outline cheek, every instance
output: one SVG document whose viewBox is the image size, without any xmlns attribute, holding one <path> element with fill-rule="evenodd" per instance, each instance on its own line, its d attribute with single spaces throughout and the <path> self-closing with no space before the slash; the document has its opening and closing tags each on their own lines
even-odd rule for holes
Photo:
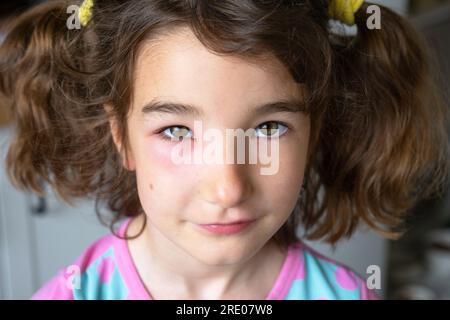
<svg viewBox="0 0 450 320">
<path fill-rule="evenodd" d="M 176 152 L 177 148 L 180 148 L 180 145 L 164 142 L 159 141 L 149 142 L 148 153 L 151 153 L 152 160 L 156 165 L 159 169 L 161 173 L 163 172 L 173 176 L 183 177 L 183 180 L 192 172 L 193 168 L 191 165 L 177 162 Z"/>
<path fill-rule="evenodd" d="M 138 179 L 147 184 L 151 190 L 160 196 L 165 196 L 161 194 L 170 190 L 172 195 L 178 190 L 190 190 L 189 185 L 194 183 L 195 173 L 195 167 L 188 164 L 180 164 L 173 160 L 173 151 L 175 144 L 165 142 L 150 138 L 146 141 L 140 144 L 141 148 L 138 156 L 137 171 Z"/>
<path fill-rule="evenodd" d="M 138 187 L 139 197 L 145 211 L 155 219 L 169 215 L 175 212 L 180 212 L 179 208 L 186 204 L 190 198 L 190 191 L 194 182 L 191 167 L 187 165 L 182 165 L 174 163 L 171 158 L 171 154 L 172 144 L 161 142 L 150 139 L 146 141 L 141 142 L 138 154 L 136 171 Z"/>
<path fill-rule="evenodd" d="M 268 176 L 260 176 L 261 181 L 258 183 L 265 188 L 264 193 L 266 198 L 272 205 L 276 209 L 281 212 L 289 213 L 290 211 L 297 201 L 301 188 L 304 176 L 304 172 L 306 163 L 306 149 L 299 148 L 299 145 L 287 145 L 280 148 L 280 156 L 279 169 L 276 175 Z M 279 192 L 279 190 L 283 190 L 283 192 Z"/>
<path fill-rule="evenodd" d="M 178 170 L 180 170 L 180 166 L 175 164 L 172 158 L 172 147 L 164 143 L 153 143 L 148 146 L 147 150 L 149 150 L 148 153 L 151 153 L 153 161 L 157 166 L 161 170 L 165 172 L 172 174 Z"/>
<path fill-rule="evenodd" d="M 284 177 L 280 178 L 280 179 L 290 183 L 288 184 L 294 184 L 303 177 L 303 173 L 306 165 L 308 146 L 308 142 L 306 138 L 301 136 L 295 139 L 289 140 L 288 143 L 284 144 L 280 146 L 279 155 L 279 174 Z"/>
<path fill-rule="evenodd" d="M 145 168 L 146 173 L 153 175 L 158 175 L 162 174 L 175 175 L 187 169 L 184 166 L 177 164 L 173 159 L 172 151 L 175 145 L 171 143 L 164 142 L 155 138 L 151 137 L 142 141 L 139 145 L 138 167 Z"/>
</svg>

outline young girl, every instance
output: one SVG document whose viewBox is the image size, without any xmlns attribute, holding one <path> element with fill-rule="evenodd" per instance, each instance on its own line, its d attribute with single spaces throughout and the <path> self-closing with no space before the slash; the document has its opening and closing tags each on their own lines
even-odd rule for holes
<svg viewBox="0 0 450 320">
<path fill-rule="evenodd" d="M 67 13 L 71 1 L 51 1 L 23 14 L 12 24 L 0 49 L 2 108 L 9 107 L 14 115 L 16 133 L 7 156 L 8 173 L 14 185 L 43 194 L 42 181 L 52 186 L 64 200 L 95 195 L 98 204 L 106 204 L 113 218 L 109 222 L 113 234 L 96 241 L 71 265 L 64 268 L 34 295 L 33 299 L 365 299 L 376 298 L 364 280 L 350 269 L 316 253 L 301 242 L 300 238 L 322 239 L 332 244 L 352 234 L 361 221 L 388 238 L 397 238 L 403 230 L 402 222 L 410 209 L 422 198 L 441 195 L 449 178 L 448 111 L 433 86 L 423 44 L 404 18 L 381 6 L 381 28 L 369 29 L 368 18 L 374 18 L 363 1 L 328 0 L 155 0 L 137 1 L 85 0 L 75 18 Z M 174 163 L 173 151 L 180 146 L 187 155 L 196 152 L 204 139 L 195 122 L 205 130 L 253 129 L 248 141 L 278 141 L 278 161 L 274 174 L 261 174 L 262 163 Z M 330 19 L 357 26 L 357 35 L 347 36 L 330 31 Z M 75 20 L 81 28 L 68 28 Z M 297 232 L 300 226 L 306 233 L 300 237 Z"/>
</svg>

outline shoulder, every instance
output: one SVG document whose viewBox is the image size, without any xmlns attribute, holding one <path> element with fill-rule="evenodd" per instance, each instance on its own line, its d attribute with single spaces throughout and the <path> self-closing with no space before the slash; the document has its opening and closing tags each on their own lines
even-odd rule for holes
<svg viewBox="0 0 450 320">
<path fill-rule="evenodd" d="M 128 290 L 123 280 L 119 270 L 118 255 L 122 247 L 117 245 L 119 241 L 125 241 L 118 238 L 115 235 L 109 234 L 98 239 L 82 252 L 73 264 L 69 265 L 62 269 L 49 281 L 34 294 L 31 299 L 37 299 L 41 300 L 52 299 L 84 300 L 119 299 L 125 299 L 128 294 Z"/>
<path fill-rule="evenodd" d="M 290 251 L 295 253 L 297 261 L 295 276 L 292 280 L 285 299 L 290 300 L 304 299 L 311 300 L 323 299 L 342 300 L 346 300 L 377 299 L 377 296 L 371 290 L 367 288 L 366 281 L 350 268 L 323 255 L 303 243 L 300 242 L 290 246 Z"/>
</svg>

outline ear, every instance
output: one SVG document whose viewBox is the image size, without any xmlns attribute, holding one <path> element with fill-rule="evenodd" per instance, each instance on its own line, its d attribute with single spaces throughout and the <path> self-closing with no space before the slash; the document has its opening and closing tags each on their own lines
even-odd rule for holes
<svg viewBox="0 0 450 320">
<path fill-rule="evenodd" d="M 116 117 L 113 114 L 113 107 L 108 104 L 104 104 L 104 108 L 107 114 L 110 127 L 111 134 L 116 148 L 119 153 L 120 153 L 125 170 L 126 169 L 130 171 L 135 170 L 135 163 L 133 155 L 131 150 L 128 150 L 128 158 L 126 158 L 126 154 L 122 147 L 122 137 L 121 137 Z"/>
</svg>

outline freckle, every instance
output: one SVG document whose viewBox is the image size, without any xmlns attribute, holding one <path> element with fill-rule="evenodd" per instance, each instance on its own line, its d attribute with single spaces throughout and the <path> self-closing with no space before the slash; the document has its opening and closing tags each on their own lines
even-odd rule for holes
<svg viewBox="0 0 450 320">
<path fill-rule="evenodd" d="M 153 184 L 150 183 L 150 189 L 153 190 Z"/>
</svg>

